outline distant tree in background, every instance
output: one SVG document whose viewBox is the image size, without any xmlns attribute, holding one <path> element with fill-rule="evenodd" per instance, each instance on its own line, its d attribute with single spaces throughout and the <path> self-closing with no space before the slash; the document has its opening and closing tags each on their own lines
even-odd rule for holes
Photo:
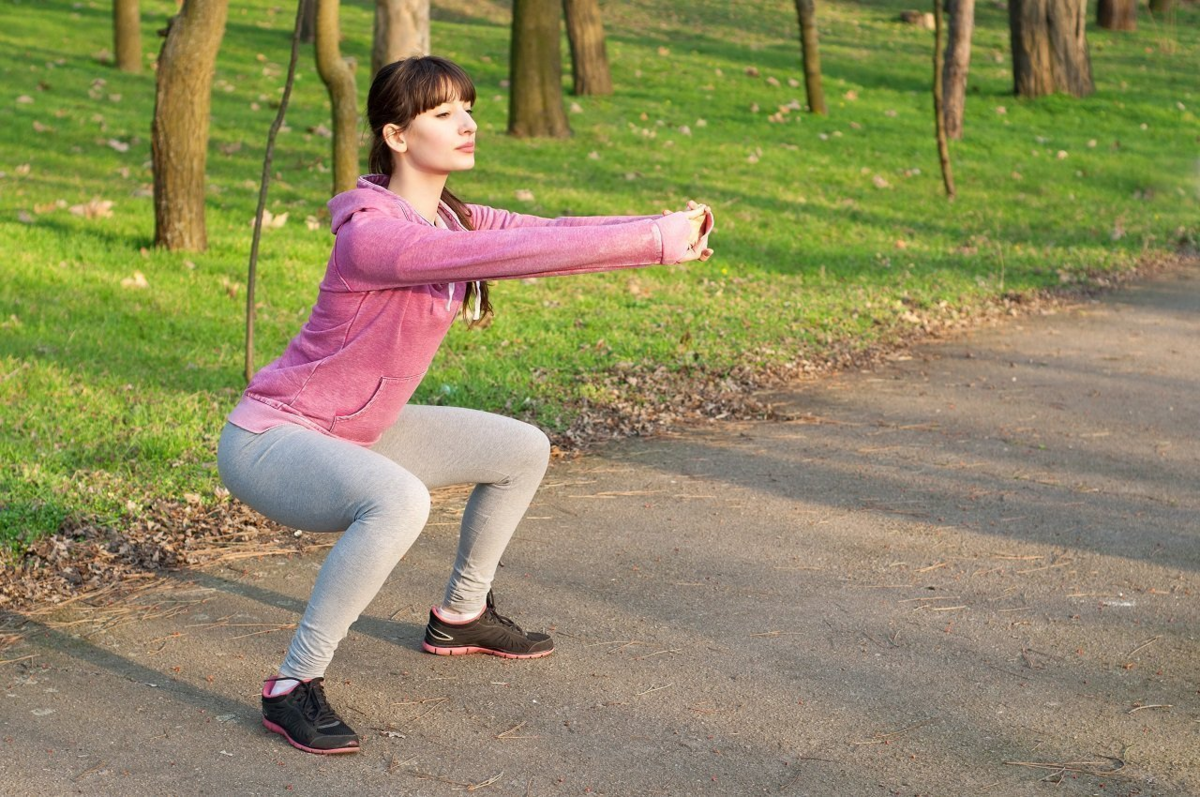
<svg viewBox="0 0 1200 797">
<path fill-rule="evenodd" d="M 316 4 L 317 0 L 298 0 L 301 4 L 300 12 L 301 16 L 300 41 L 307 44 L 315 43 L 316 15 Z"/>
<path fill-rule="evenodd" d="M 799 20 L 802 60 L 805 77 L 807 103 L 812 113 L 824 115 L 827 113 L 822 86 L 817 27 L 815 9 L 815 0 L 794 0 Z"/>
<path fill-rule="evenodd" d="M 151 135 L 151 148 L 154 182 L 155 244 L 173 250 L 204 250 L 207 245 L 204 208 L 205 194 L 205 174 L 211 101 L 211 87 L 217 53 L 224 34 L 229 0 L 184 0 L 179 13 L 168 22 L 165 41 L 158 60 L 155 107 Z"/>
<path fill-rule="evenodd" d="M 563 105 L 560 35 L 561 0 L 514 0 L 510 61 L 510 105 L 508 134 L 518 137 L 568 137 L 571 133 Z"/>
<path fill-rule="evenodd" d="M 598 0 L 562 0 L 572 61 L 573 91 L 575 95 L 606 95 L 612 93 L 613 88 L 610 69 L 606 51 L 606 43 Z"/>
<path fill-rule="evenodd" d="M 1155 17 L 1167 16 L 1173 7 L 1173 0 L 1149 0 L 1149 9 Z"/>
<path fill-rule="evenodd" d="M 332 107 L 332 126 L 333 194 L 348 190 L 355 186 L 359 171 L 358 136 L 357 132 L 358 114 L 353 62 L 340 55 L 339 0 L 316 0 L 316 58 L 318 71 L 328 90 Z"/>
<path fill-rule="evenodd" d="M 1097 9 L 1097 23 L 1099 27 L 1109 30 L 1126 31 L 1136 30 L 1136 18 L 1137 4 L 1136 0 L 1098 0 Z"/>
<path fill-rule="evenodd" d="M 1031 98 L 1059 92 L 1081 97 L 1093 93 L 1094 87 L 1086 38 L 1086 0 L 1010 0 L 1009 5 L 1011 43 L 1015 94 Z"/>
<path fill-rule="evenodd" d="M 139 7 L 139 0 L 114 0 L 113 11 L 114 50 L 116 66 L 119 70 L 132 73 L 139 73 L 142 69 L 142 48 Z"/>
<path fill-rule="evenodd" d="M 973 33 L 975 0 L 946 0 L 945 8 L 949 15 L 948 34 L 944 57 L 942 109 L 946 136 L 952 139 L 961 139 L 963 135 L 963 123 L 965 108 L 965 93 L 969 69 L 971 42 Z"/>
<path fill-rule="evenodd" d="M 430 54 L 430 0 L 376 0 L 376 7 L 371 68 L 371 79 L 384 66 L 406 57 Z"/>
</svg>

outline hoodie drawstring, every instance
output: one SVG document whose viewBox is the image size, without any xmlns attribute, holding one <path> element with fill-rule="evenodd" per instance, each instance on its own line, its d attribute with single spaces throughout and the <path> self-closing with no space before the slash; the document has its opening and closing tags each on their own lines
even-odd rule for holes
<svg viewBox="0 0 1200 797">
<path fill-rule="evenodd" d="M 481 317 L 481 285 L 479 281 L 474 281 L 475 289 L 474 297 L 473 320 L 478 321 Z M 452 308 L 455 290 L 455 283 L 450 281 L 446 309 L 449 312 Z"/>
</svg>

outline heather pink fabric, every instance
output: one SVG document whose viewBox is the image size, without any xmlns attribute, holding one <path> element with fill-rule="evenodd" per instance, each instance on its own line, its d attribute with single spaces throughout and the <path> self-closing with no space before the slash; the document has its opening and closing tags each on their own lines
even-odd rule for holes
<svg viewBox="0 0 1200 797">
<path fill-rule="evenodd" d="M 336 239 L 311 317 L 279 358 L 257 372 L 228 421 L 255 434 L 282 424 L 295 424 L 369 447 L 391 426 L 415 391 L 459 309 L 466 282 L 573 274 L 679 262 L 687 252 L 690 226 L 683 212 L 648 217 L 571 217 L 548 219 L 471 204 L 473 230 L 467 230 L 443 202 L 438 211 L 445 228 L 430 226 L 405 200 L 387 190 L 387 175 L 361 176 L 355 189 L 335 196 L 329 203 Z M 705 223 L 704 234 L 712 228 L 711 214 Z"/>
</svg>

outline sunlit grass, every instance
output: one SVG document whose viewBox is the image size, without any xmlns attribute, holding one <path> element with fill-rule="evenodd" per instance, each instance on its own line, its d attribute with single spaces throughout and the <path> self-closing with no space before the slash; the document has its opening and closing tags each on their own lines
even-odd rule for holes
<svg viewBox="0 0 1200 797">
<path fill-rule="evenodd" d="M 1084 100 L 1056 97 L 1030 102 L 1012 98 L 1004 11 L 980 6 L 963 142 L 952 145 L 960 198 L 949 205 L 941 194 L 928 93 L 930 33 L 897 23 L 898 1 L 822 5 L 822 53 L 830 115 L 819 119 L 794 109 L 804 101 L 793 5 L 781 0 L 750 4 L 708 0 L 675 4 L 633 0 L 605 6 L 617 94 L 606 98 L 567 98 L 575 136 L 565 141 L 516 141 L 505 138 L 507 29 L 502 6 L 442 10 L 434 28 L 435 49 L 462 62 L 479 83 L 480 166 L 452 183 L 463 198 L 539 214 L 653 213 L 697 197 L 715 206 L 719 229 L 712 263 L 494 286 L 497 321 L 483 333 L 454 329 L 416 398 L 529 415 L 551 430 L 565 427 L 592 374 L 626 362 L 723 369 L 818 356 L 848 338 L 864 342 L 896 334 L 909 310 L 944 303 L 967 312 L 1002 292 L 1042 288 L 1097 272 L 1120 271 L 1200 236 L 1195 64 L 1200 61 L 1200 10 L 1181 5 L 1175 27 L 1144 23 L 1136 34 L 1090 31 L 1097 93 Z M 0 234 L 4 255 L 0 293 L 0 540 L 19 541 L 54 530 L 71 513 L 117 518 L 156 497 L 213 491 L 215 436 L 242 388 L 244 282 L 263 146 L 284 76 L 292 20 L 288 9 L 259 0 L 234 4 L 215 81 L 209 164 L 207 253 L 154 251 L 148 144 L 155 77 L 116 73 L 103 53 L 111 47 L 107 2 L 0 2 L 0 61 L 8 115 L 0 130 Z M 276 157 L 269 209 L 290 221 L 265 235 L 259 269 L 257 363 L 275 357 L 307 316 L 332 243 L 322 210 L 330 188 L 327 99 L 307 51 Z M 344 51 L 367 65 L 373 3 L 343 2 Z M 174 1 L 142 0 L 143 32 L 149 66 Z M 70 211 L 95 199 L 113 203 L 111 216 L 88 218 Z M 149 287 L 126 287 L 139 272 Z"/>
</svg>

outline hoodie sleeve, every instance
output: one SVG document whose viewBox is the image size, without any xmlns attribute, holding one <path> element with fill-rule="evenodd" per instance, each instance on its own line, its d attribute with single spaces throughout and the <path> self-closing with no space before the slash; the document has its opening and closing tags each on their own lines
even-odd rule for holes
<svg viewBox="0 0 1200 797">
<path fill-rule="evenodd" d="M 437 283 L 508 279 L 613 270 L 651 264 L 677 264 L 687 252 L 690 226 L 684 212 L 597 225 L 527 225 L 457 232 L 414 223 L 368 207 L 355 212 L 337 231 L 333 260 L 338 276 L 347 290 L 363 291 Z"/>
<path fill-rule="evenodd" d="M 633 221 L 656 219 L 660 216 L 570 216 L 551 219 L 533 215 L 515 213 L 507 210 L 473 204 L 468 206 L 471 213 L 471 222 L 475 230 L 489 230 L 512 229 L 520 227 L 555 227 L 596 226 L 624 223 Z"/>
</svg>

